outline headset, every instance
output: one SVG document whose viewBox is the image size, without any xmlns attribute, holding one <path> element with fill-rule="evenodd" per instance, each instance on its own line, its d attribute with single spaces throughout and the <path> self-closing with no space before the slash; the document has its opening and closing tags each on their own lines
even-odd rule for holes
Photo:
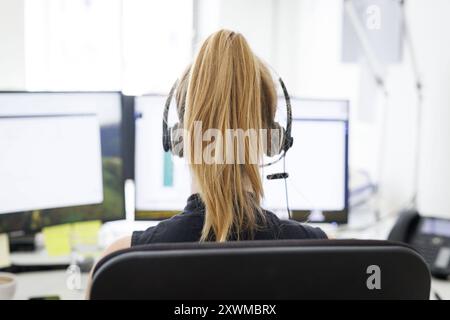
<svg viewBox="0 0 450 320">
<path fill-rule="evenodd" d="M 164 152 L 170 152 L 179 157 L 183 157 L 183 137 L 179 134 L 182 128 L 182 125 L 184 117 L 186 99 L 184 98 L 181 106 L 179 106 L 178 115 L 180 122 L 175 123 L 172 127 L 168 127 L 168 121 L 169 111 L 172 99 L 179 82 L 178 79 L 173 85 L 170 91 L 165 104 L 163 115 L 162 132 L 163 130 L 162 141 Z M 266 154 L 267 156 L 272 157 L 276 155 L 280 155 L 278 159 L 269 163 L 260 166 L 263 167 L 271 165 L 279 161 L 284 157 L 286 153 L 293 145 L 293 137 L 291 136 L 292 120 L 292 111 L 290 97 L 283 81 L 279 76 L 278 80 L 281 86 L 285 100 L 287 116 L 286 124 L 286 128 L 282 127 L 278 122 L 272 121 L 269 130 L 279 130 L 281 133 L 281 142 L 277 144 L 273 143 L 272 139 L 267 143 Z"/>
</svg>

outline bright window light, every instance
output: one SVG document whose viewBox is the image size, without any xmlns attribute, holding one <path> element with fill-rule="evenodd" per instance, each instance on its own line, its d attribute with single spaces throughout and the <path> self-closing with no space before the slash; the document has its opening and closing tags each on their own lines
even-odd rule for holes
<svg viewBox="0 0 450 320">
<path fill-rule="evenodd" d="M 121 0 L 25 0 L 26 56 L 26 70 L 27 90 L 120 90 L 121 70 Z"/>
<path fill-rule="evenodd" d="M 180 75 L 187 66 L 192 57 L 193 29 L 193 0 L 125 0 L 123 4 L 123 21 L 124 61 L 123 88 L 126 93 L 135 94 L 152 92 L 165 93 L 169 91 L 172 84 Z"/>
<path fill-rule="evenodd" d="M 167 93 L 172 83 L 187 66 L 192 57 L 193 21 L 193 0 L 25 0 L 26 89 L 31 90 L 57 91 L 62 90 L 74 91 L 119 90 L 135 94 L 147 92 L 156 92 Z"/>
</svg>

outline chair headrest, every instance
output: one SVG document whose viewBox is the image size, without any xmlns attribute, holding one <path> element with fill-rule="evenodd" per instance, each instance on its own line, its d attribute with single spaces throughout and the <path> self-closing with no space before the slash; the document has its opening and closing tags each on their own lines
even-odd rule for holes
<svg viewBox="0 0 450 320">
<path fill-rule="evenodd" d="M 94 270 L 91 298 L 96 299 L 278 299 L 413 299 L 429 299 L 430 277 L 428 268 L 422 257 L 407 245 L 393 242 L 372 240 L 277 240 L 275 241 L 240 241 L 221 243 L 174 243 L 156 244 L 134 247 L 113 253 L 100 261 Z M 382 277 L 374 284 L 368 284 L 377 273 Z"/>
</svg>

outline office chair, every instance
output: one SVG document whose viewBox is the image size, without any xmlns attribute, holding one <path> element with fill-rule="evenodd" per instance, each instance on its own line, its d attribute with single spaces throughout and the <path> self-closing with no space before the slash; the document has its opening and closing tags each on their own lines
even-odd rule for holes
<svg viewBox="0 0 450 320">
<path fill-rule="evenodd" d="M 403 244 L 385 241 L 365 240 L 279 240 L 275 241 L 249 241 L 218 243 L 176 243 L 156 244 L 134 247 L 111 254 L 100 261 L 94 269 L 90 299 L 128 299 L 185 300 L 296 299 L 428 299 L 430 291 L 430 274 L 427 266 L 422 257 L 411 248 Z"/>
</svg>

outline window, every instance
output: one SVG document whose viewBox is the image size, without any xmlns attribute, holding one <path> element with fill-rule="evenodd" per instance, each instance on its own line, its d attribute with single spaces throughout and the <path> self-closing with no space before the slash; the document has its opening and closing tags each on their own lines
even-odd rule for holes
<svg viewBox="0 0 450 320">
<path fill-rule="evenodd" d="M 123 4 L 123 19 L 124 63 L 123 73 L 124 84 L 123 88 L 125 92 L 134 94 L 152 92 L 167 93 L 175 80 L 187 66 L 192 57 L 193 29 L 193 0 L 125 0 Z"/>
<path fill-rule="evenodd" d="M 192 0 L 25 0 L 26 85 L 28 90 L 123 90 L 129 93 L 158 92 L 168 92 L 171 84 L 187 65 L 192 56 L 193 12 Z"/>
<path fill-rule="evenodd" d="M 26 73 L 27 89 L 34 90 L 115 90 L 120 89 L 121 67 L 121 0 L 26 0 L 25 13 L 25 31 Z"/>
</svg>

